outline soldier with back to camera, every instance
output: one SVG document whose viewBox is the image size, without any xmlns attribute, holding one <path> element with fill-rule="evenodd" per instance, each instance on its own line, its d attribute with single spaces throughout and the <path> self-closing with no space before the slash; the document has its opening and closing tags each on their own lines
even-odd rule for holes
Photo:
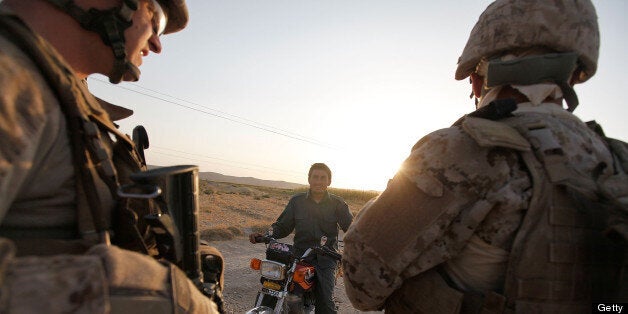
<svg viewBox="0 0 628 314">
<path fill-rule="evenodd" d="M 155 250 L 154 237 L 141 219 L 149 210 L 147 202 L 122 200 L 116 192 L 121 185 L 129 183 L 129 174 L 145 169 L 132 140 L 116 129 L 107 110 L 89 93 L 84 82 L 88 75 L 98 73 L 108 76 L 112 83 L 138 80 L 143 59 L 151 52 L 160 53 L 162 46 L 159 36 L 181 31 L 189 21 L 185 0 L 3 0 L 0 4 L 0 157 L 0 312 L 35 313 L 144 313 L 217 312 L 216 304 L 201 293 L 179 268 L 167 262 L 154 260 Z M 222 261 L 218 251 L 207 248 L 207 252 Z"/>
<path fill-rule="evenodd" d="M 589 313 L 594 302 L 628 302 L 626 252 L 628 204 L 628 146 L 623 142 L 606 138 L 595 123 L 584 123 L 572 113 L 579 102 L 572 86 L 586 81 L 596 73 L 599 45 L 599 36 L 596 12 L 590 0 L 496 0 L 483 12 L 473 30 L 459 60 L 455 76 L 459 80 L 470 78 L 478 110 L 463 117 L 451 127 L 433 132 L 420 140 L 384 192 L 368 207 L 364 208 L 346 235 L 343 262 L 345 286 L 352 305 L 361 310 L 383 309 L 392 313 L 498 313 L 514 311 L 524 313 Z"/>
</svg>

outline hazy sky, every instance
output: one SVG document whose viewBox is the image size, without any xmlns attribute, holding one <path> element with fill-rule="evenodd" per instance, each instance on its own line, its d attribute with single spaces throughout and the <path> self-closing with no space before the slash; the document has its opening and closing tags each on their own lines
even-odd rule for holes
<svg viewBox="0 0 628 314">
<path fill-rule="evenodd" d="M 449 126 L 460 116 L 474 109 L 468 81 L 453 80 L 456 62 L 479 15 L 491 1 L 345 0 L 187 0 L 191 18 L 189 26 L 182 32 L 162 37 L 163 53 L 145 58 L 140 82 L 110 85 L 102 75 L 89 78 L 90 89 L 99 97 L 134 110 L 133 116 L 119 122 L 123 131 L 131 135 L 134 125 L 144 125 L 150 137 L 150 147 L 146 152 L 149 163 L 157 165 L 195 164 L 202 170 L 231 175 L 306 183 L 308 167 L 315 162 L 326 162 L 334 171 L 332 187 L 381 190 L 408 155 L 413 144 L 429 132 Z M 624 34 L 628 27 L 628 1 L 620 0 L 595 0 L 601 32 L 601 48 L 598 72 L 589 82 L 575 87 L 581 103 L 575 113 L 584 120 L 595 119 L 603 125 L 607 135 L 628 141 L 626 82 L 628 48 Z"/>
</svg>

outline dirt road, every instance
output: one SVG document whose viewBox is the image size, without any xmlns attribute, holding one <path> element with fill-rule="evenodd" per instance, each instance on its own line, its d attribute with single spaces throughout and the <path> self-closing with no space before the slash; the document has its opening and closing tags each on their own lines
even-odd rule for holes
<svg viewBox="0 0 628 314">
<path fill-rule="evenodd" d="M 222 253 L 226 261 L 225 278 L 225 289 L 224 293 L 225 303 L 225 309 L 227 313 L 244 313 L 253 306 L 255 297 L 260 287 L 259 273 L 250 269 L 249 264 L 251 258 L 264 258 L 265 246 L 262 244 L 251 244 L 246 237 L 239 237 L 231 240 L 210 242 L 211 244 L 219 249 Z M 339 313 L 365 313 L 354 309 L 345 294 L 343 280 L 338 280 L 335 291 L 336 301 L 339 307 Z M 379 313 L 377 312 L 368 312 L 371 313 Z M 288 242 L 292 242 L 291 238 Z"/>
</svg>

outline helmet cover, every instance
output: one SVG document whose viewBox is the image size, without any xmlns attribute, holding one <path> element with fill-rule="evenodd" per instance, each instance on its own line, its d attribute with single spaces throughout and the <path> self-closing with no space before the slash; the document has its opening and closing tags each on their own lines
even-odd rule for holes
<svg viewBox="0 0 628 314">
<path fill-rule="evenodd" d="M 168 21 L 165 29 L 164 34 L 167 34 L 177 32 L 185 28 L 188 22 L 189 18 L 188 10 L 186 5 L 185 0 L 156 0 L 162 7 L 167 17 Z"/>
<path fill-rule="evenodd" d="M 472 73 L 482 58 L 490 58 L 511 50 L 532 47 L 546 47 L 559 52 L 574 52 L 578 54 L 579 67 L 582 71 L 577 81 L 584 82 L 596 73 L 599 50 L 599 32 L 596 11 L 590 0 L 497 0 L 488 6 L 481 15 L 471 32 L 467 43 L 458 61 L 455 77 L 458 81 L 464 79 Z"/>
</svg>

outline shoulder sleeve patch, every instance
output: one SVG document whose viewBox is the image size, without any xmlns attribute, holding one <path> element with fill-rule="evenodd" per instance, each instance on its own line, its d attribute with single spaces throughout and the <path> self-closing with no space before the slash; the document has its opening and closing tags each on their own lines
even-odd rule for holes
<svg viewBox="0 0 628 314">
<path fill-rule="evenodd" d="M 486 119 L 473 117 L 466 117 L 462 123 L 463 130 L 468 134 L 482 147 L 490 147 L 495 146 L 509 148 L 521 151 L 528 151 L 531 149 L 528 141 L 513 128 L 506 124 Z"/>
</svg>

